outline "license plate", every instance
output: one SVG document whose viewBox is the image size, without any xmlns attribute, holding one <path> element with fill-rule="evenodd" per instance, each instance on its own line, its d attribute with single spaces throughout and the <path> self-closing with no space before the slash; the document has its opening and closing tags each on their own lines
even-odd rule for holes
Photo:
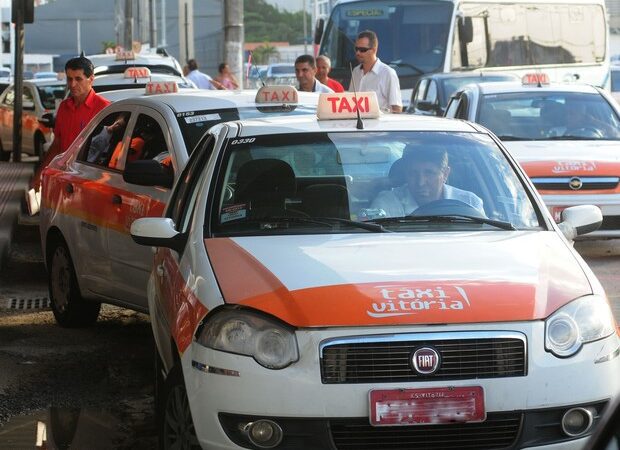
<svg viewBox="0 0 620 450">
<path fill-rule="evenodd" d="M 481 386 L 470 386 L 468 387 L 455 387 L 433 388 L 377 390 L 371 390 L 369 394 L 370 406 L 370 425 L 377 426 L 420 425 L 471 422 L 483 422 L 486 418 L 486 413 L 484 405 L 484 393 Z"/>
</svg>

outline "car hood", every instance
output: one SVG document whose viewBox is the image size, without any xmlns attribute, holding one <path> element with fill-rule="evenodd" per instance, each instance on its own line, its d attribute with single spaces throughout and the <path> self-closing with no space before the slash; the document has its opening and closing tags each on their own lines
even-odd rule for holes
<svg viewBox="0 0 620 450">
<path fill-rule="evenodd" d="M 620 141 L 583 140 L 585 141 L 524 141 L 504 142 L 504 144 L 518 161 L 530 177 L 551 176 L 620 176 Z"/>
<path fill-rule="evenodd" d="M 589 281 L 573 252 L 555 232 L 497 232 L 467 233 L 413 233 L 216 238 L 205 240 L 206 249 L 226 303 L 247 306 L 275 316 L 292 325 L 302 327 L 337 326 L 362 326 L 540 320 L 575 298 L 592 293 Z M 205 305 L 209 310 L 217 305 Z"/>
</svg>

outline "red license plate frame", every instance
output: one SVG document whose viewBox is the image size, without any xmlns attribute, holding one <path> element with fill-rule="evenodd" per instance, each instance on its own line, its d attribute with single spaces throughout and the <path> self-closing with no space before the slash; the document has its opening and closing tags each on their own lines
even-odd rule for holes
<svg viewBox="0 0 620 450">
<path fill-rule="evenodd" d="M 417 388 L 413 389 L 377 389 L 369 391 L 369 417 L 371 426 L 403 426 L 474 422 L 482 422 L 486 420 L 486 413 L 484 401 L 484 389 L 480 386 L 459 386 L 453 387 Z"/>
</svg>

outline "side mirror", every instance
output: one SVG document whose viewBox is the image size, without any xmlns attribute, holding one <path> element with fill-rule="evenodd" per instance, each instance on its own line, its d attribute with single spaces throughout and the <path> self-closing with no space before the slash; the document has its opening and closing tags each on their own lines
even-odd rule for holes
<svg viewBox="0 0 620 450">
<path fill-rule="evenodd" d="M 416 103 L 415 108 L 416 108 L 421 111 L 429 112 L 433 112 L 434 114 L 438 114 L 441 110 L 438 104 L 435 102 L 421 100 Z"/>
<path fill-rule="evenodd" d="M 462 43 L 471 43 L 473 40 L 473 25 L 471 17 L 461 17 L 458 21 L 458 30 L 459 38 Z"/>
<path fill-rule="evenodd" d="M 53 113 L 49 112 L 44 114 L 38 120 L 39 123 L 44 126 L 50 128 L 54 128 L 55 122 L 55 117 Z"/>
<path fill-rule="evenodd" d="M 137 244 L 145 246 L 169 248 L 181 253 L 185 246 L 186 242 L 186 235 L 178 232 L 175 228 L 173 220 L 169 218 L 153 217 L 138 218 L 131 224 L 130 233 L 132 238 Z"/>
<path fill-rule="evenodd" d="M 319 18 L 316 23 L 315 25 L 314 38 L 314 43 L 315 45 L 319 45 L 324 31 L 324 22 L 325 22 L 323 18 Z"/>
<path fill-rule="evenodd" d="M 566 238 L 572 241 L 575 237 L 595 231 L 601 226 L 603 219 L 601 210 L 597 206 L 591 205 L 580 205 L 578 206 L 570 207 L 562 211 L 561 216 L 561 221 L 558 226 Z"/>
<path fill-rule="evenodd" d="M 171 188 L 173 184 L 173 174 L 165 169 L 159 162 L 151 159 L 152 160 L 141 160 L 130 162 L 127 164 L 123 173 L 123 178 L 125 182 L 138 185 L 147 186 L 161 186 L 167 188 Z"/>
</svg>

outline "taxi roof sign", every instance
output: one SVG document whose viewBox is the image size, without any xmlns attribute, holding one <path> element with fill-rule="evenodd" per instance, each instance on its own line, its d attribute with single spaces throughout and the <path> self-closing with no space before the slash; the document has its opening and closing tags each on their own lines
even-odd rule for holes
<svg viewBox="0 0 620 450">
<path fill-rule="evenodd" d="M 535 85 L 540 87 L 541 86 L 550 84 L 549 76 L 545 73 L 528 73 L 523 76 L 522 80 L 522 84 L 529 86 Z"/>
<path fill-rule="evenodd" d="M 124 70 L 124 78 L 147 78 L 151 77 L 151 72 L 149 68 L 147 67 L 130 67 Z"/>
<path fill-rule="evenodd" d="M 133 51 L 129 50 L 130 51 L 122 50 L 118 50 L 116 53 L 115 59 L 118 60 L 131 60 L 135 59 L 135 54 Z"/>
<path fill-rule="evenodd" d="M 298 104 L 298 98 L 297 91 L 294 86 L 284 85 L 271 85 L 261 87 L 257 92 L 255 99 L 255 103 L 266 103 L 289 104 Z"/>
<path fill-rule="evenodd" d="M 148 82 L 145 87 L 145 95 L 151 95 L 169 93 L 174 93 L 178 92 L 178 84 L 174 81 L 160 81 L 156 82 Z"/>
<path fill-rule="evenodd" d="M 358 117 L 358 111 L 361 118 L 373 119 L 380 117 L 380 111 L 376 94 L 373 90 L 369 92 L 361 92 L 323 93 L 319 95 L 317 114 L 319 120 L 348 119 L 354 119 Z"/>
</svg>

